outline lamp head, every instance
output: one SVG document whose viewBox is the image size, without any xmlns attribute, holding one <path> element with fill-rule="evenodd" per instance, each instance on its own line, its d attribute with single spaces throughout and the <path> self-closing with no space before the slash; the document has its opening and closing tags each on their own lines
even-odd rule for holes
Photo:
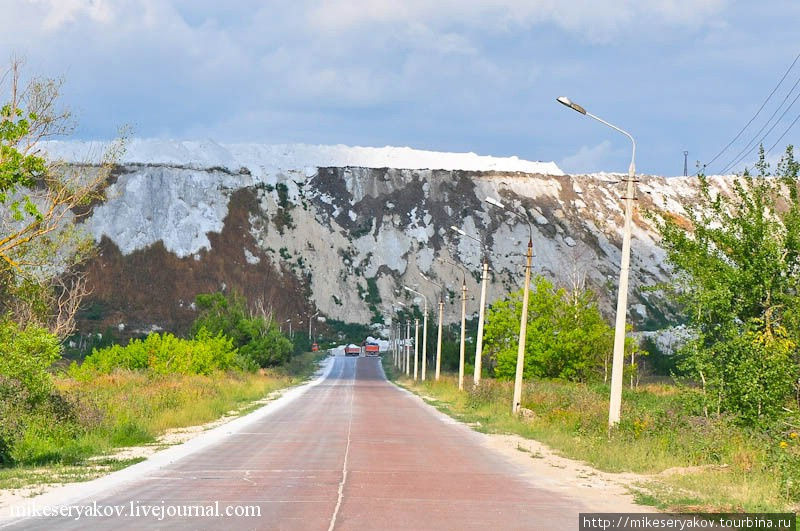
<svg viewBox="0 0 800 531">
<path fill-rule="evenodd" d="M 451 226 L 450 229 L 455 232 L 463 236 L 467 235 L 466 234 L 464 231 L 459 228 L 455 226 Z"/>
<path fill-rule="evenodd" d="M 581 106 L 573 102 L 569 98 L 562 96 L 557 98 L 558 102 L 582 114 L 586 115 L 587 111 Z"/>
<path fill-rule="evenodd" d="M 505 205 L 498 200 L 492 197 L 488 197 L 484 200 L 486 200 L 486 202 L 493 206 L 500 208 L 505 208 Z"/>
</svg>

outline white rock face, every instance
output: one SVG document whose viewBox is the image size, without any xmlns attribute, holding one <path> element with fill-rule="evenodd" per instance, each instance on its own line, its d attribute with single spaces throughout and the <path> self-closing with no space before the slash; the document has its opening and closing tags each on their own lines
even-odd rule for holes
<svg viewBox="0 0 800 531">
<path fill-rule="evenodd" d="M 221 144 L 211 141 L 180 141 L 149 139 L 132 139 L 126 146 L 126 150 L 120 162 L 127 164 L 158 164 L 174 166 L 187 166 L 200 168 L 223 167 L 237 170 L 242 167 L 248 168 L 253 174 L 266 174 L 289 170 L 304 171 L 308 175 L 313 175 L 318 167 L 343 167 L 488 171 L 526 172 L 553 175 L 564 175 L 554 162 L 527 161 L 514 157 L 481 156 L 474 153 L 449 153 L 419 150 L 406 147 L 353 147 L 341 145 L 318 145 L 296 144 L 269 145 L 261 144 Z M 51 141 L 42 145 L 51 158 L 64 160 L 68 162 L 97 162 L 110 144 L 106 142 L 75 142 Z"/>
<path fill-rule="evenodd" d="M 228 198 L 230 190 L 243 186 L 247 182 L 221 172 L 190 170 L 160 167 L 143 167 L 123 175 L 107 191 L 108 201 L 97 207 L 87 223 L 88 228 L 98 241 L 104 236 L 115 242 L 124 254 L 143 249 L 159 241 L 163 242 L 166 249 L 179 257 L 189 256 L 211 246 L 206 233 L 221 231 L 224 219 L 228 211 Z"/>
<path fill-rule="evenodd" d="M 126 166 L 109 190 L 107 202 L 96 207 L 85 223 L 98 241 L 105 235 L 126 255 L 160 242 L 177 257 L 199 256 L 211 246 L 208 234 L 222 232 L 233 194 L 242 189 L 255 196 L 255 206 L 248 212 L 250 240 L 230 259 L 251 267 L 271 267 L 277 264 L 308 282 L 314 303 L 325 315 L 348 321 L 369 322 L 377 313 L 389 315 L 395 289 L 401 284 L 414 285 L 432 301 L 439 299 L 438 288 L 422 279 L 421 273 L 457 292 L 465 274 L 459 269 L 434 259 L 439 256 L 466 265 L 468 291 L 477 298 L 483 251 L 479 242 L 449 230 L 451 224 L 488 243 L 493 280 L 489 287 L 490 302 L 521 286 L 528 240 L 534 247 L 533 271 L 568 287 L 584 281 L 597 292 L 602 308 L 610 314 L 615 301 L 623 218 L 621 185 L 610 183 L 612 176 L 565 176 L 555 165 L 466 154 L 439 154 L 399 148 L 349 148 L 342 146 L 268 146 L 249 144 L 222 145 L 211 142 L 134 141 L 124 159 Z M 651 316 L 647 309 L 654 303 L 639 288 L 665 279 L 669 273 L 652 227 L 637 213 L 633 227 L 631 317 L 643 322 Z M 681 201 L 695 195 L 695 182 L 688 178 L 641 177 L 639 208 L 660 207 L 682 215 Z M 100 147 L 96 144 L 48 143 L 49 154 L 81 162 Z M 501 198 L 518 216 L 487 207 L 485 197 Z M 453 300 L 446 306 L 446 321 L 460 319 Z M 714 178 L 711 183 L 723 192 L 729 188 L 726 178 Z M 371 286 L 378 291 L 380 302 L 364 300 Z M 276 220 L 281 212 L 291 221 L 279 227 Z M 478 302 L 470 300 L 467 313 L 476 312 Z M 246 233 L 249 227 L 234 227 Z"/>
</svg>

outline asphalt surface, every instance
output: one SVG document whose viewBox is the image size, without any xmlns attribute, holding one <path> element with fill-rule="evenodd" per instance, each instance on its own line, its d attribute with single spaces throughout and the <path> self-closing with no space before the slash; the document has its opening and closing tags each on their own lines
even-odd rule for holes
<svg viewBox="0 0 800 531">
<path fill-rule="evenodd" d="M 217 443 L 101 496 L 79 502 L 95 514 L 74 518 L 50 517 L 24 520 L 11 528 L 38 529 L 280 529 L 290 530 L 439 529 L 531 529 L 540 530 L 576 529 L 581 505 L 576 499 L 538 487 L 501 456 L 482 446 L 479 435 L 456 423 L 444 421 L 440 414 L 385 380 L 378 358 L 335 358 L 328 377 L 283 408 Z M 260 512 L 260 516 L 226 516 L 226 511 Z M 189 516 L 169 516 L 181 511 L 195 511 Z M 97 516 L 113 509 L 114 517 Z"/>
</svg>

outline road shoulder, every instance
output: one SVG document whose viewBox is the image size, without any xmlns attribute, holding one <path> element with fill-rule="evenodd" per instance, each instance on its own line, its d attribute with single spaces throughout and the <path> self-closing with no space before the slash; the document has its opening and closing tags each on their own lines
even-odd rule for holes
<svg viewBox="0 0 800 531">
<path fill-rule="evenodd" d="M 174 430 L 161 437 L 158 444 L 124 449 L 113 456 L 119 459 L 129 459 L 133 457 L 145 457 L 143 461 L 89 481 L 50 485 L 46 484 L 17 490 L 0 492 L 0 528 L 17 519 L 11 517 L 18 511 L 31 506 L 65 505 L 103 493 L 107 493 L 188 456 L 218 443 L 233 433 L 237 432 L 285 407 L 308 390 L 326 379 L 334 366 L 335 358 L 329 357 L 322 361 L 319 370 L 310 381 L 277 391 L 256 402 L 264 405 L 242 416 L 226 416 L 207 424 Z"/>
<path fill-rule="evenodd" d="M 386 379 L 392 386 L 416 401 L 442 422 L 459 425 L 473 434 L 483 447 L 501 456 L 510 463 L 529 481 L 537 487 L 570 496 L 581 501 L 589 512 L 655 512 L 655 507 L 636 504 L 632 490 L 652 479 L 645 475 L 630 473 L 611 473 L 598 470 L 582 462 L 562 457 L 546 445 L 538 441 L 511 434 L 488 434 L 476 430 L 476 426 L 465 423 L 449 415 L 432 405 L 435 400 L 417 393 L 392 380 Z"/>
</svg>

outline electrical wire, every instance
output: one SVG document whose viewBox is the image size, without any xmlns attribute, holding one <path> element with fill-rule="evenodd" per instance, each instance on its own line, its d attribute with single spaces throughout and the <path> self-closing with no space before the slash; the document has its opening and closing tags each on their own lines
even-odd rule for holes
<svg viewBox="0 0 800 531">
<path fill-rule="evenodd" d="M 723 169 L 721 173 L 725 175 L 725 172 L 734 168 L 750 155 L 754 149 L 761 145 L 797 101 L 800 97 L 800 91 L 795 97 L 789 105 L 783 112 L 778 119 L 759 140 L 755 142 L 759 135 L 781 108 L 791 94 L 790 91 L 770 118 L 759 131 L 756 135 L 738 155 L 736 158 Z M 799 78 L 792 90 L 800 83 L 800 78 Z M 745 150 L 747 151 L 742 155 Z"/>
<path fill-rule="evenodd" d="M 787 128 L 775 142 L 767 151 L 768 155 L 775 147 L 800 119 L 800 114 L 798 114 L 798 115 L 791 123 Z"/>
<path fill-rule="evenodd" d="M 731 141 L 708 162 L 702 165 L 702 171 L 705 171 L 705 169 L 720 157 L 742 134 L 752 123 L 758 116 L 788 75 L 800 58 L 800 53 L 798 53 L 777 84 L 763 102 L 756 113 L 753 116 L 742 128 Z M 698 175 L 701 170 L 698 170 L 694 175 Z"/>
</svg>

